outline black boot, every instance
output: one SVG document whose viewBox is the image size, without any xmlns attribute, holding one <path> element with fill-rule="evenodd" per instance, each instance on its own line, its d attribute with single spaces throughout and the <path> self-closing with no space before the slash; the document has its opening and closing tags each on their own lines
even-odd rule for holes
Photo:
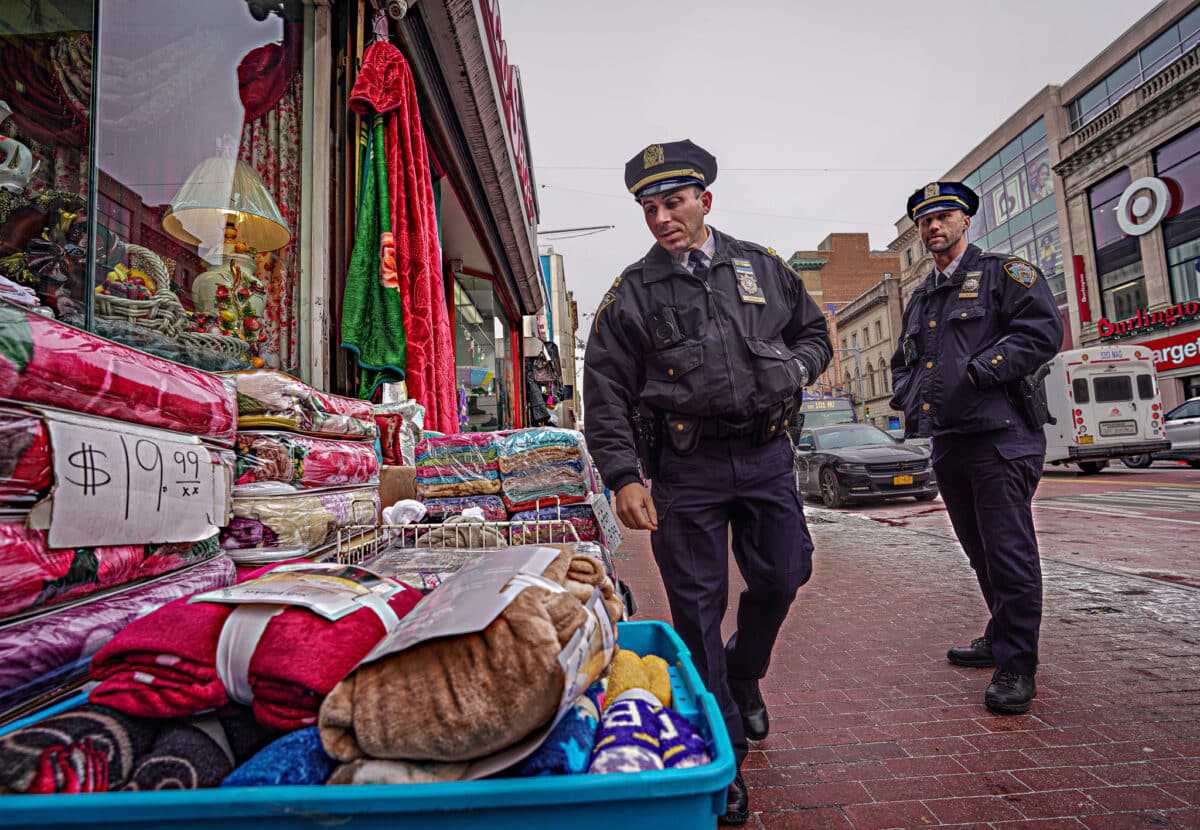
<svg viewBox="0 0 1200 830">
<path fill-rule="evenodd" d="M 746 738 L 753 741 L 763 741 L 769 734 L 769 716 L 760 692 L 758 680 L 736 679 L 731 678 L 729 682 L 732 696 L 739 709 Z"/>
<path fill-rule="evenodd" d="M 985 636 L 974 639 L 970 646 L 950 648 L 947 654 L 948 661 L 955 665 L 974 668 L 993 667 L 994 663 L 991 638 Z"/>
<path fill-rule="evenodd" d="M 727 789 L 727 804 L 725 813 L 719 817 L 719 823 L 726 825 L 741 825 L 747 822 L 749 815 L 748 792 L 740 771 Z"/>
<path fill-rule="evenodd" d="M 1001 670 L 997 670 L 985 692 L 985 707 L 994 713 L 1006 715 L 1023 714 L 1029 710 L 1032 700 L 1036 695 L 1036 684 L 1033 676 Z"/>
</svg>

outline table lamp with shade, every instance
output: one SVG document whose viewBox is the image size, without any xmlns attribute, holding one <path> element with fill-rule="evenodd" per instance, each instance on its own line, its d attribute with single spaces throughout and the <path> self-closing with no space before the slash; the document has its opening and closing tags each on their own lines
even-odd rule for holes
<svg viewBox="0 0 1200 830">
<path fill-rule="evenodd" d="M 177 193 L 163 217 L 163 229 L 176 239 L 196 247 L 199 255 L 211 267 L 193 280 L 191 293 L 196 312 L 216 314 L 218 288 L 224 285 L 227 291 L 234 283 L 233 265 L 250 278 L 257 266 L 250 254 L 236 250 L 243 246 L 258 252 L 274 251 L 288 244 L 292 237 L 287 225 L 261 177 L 244 161 L 226 157 L 213 157 L 203 161 L 194 169 Z M 262 316 L 266 300 L 256 294 L 250 301 L 257 315 Z"/>
</svg>

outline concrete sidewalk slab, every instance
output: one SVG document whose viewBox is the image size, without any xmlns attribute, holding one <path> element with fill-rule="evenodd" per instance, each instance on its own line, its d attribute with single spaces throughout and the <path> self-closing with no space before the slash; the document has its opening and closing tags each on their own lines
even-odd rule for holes
<svg viewBox="0 0 1200 830">
<path fill-rule="evenodd" d="M 1200 828 L 1200 590 L 1058 561 L 1044 561 L 1044 614 L 1038 696 L 1028 716 L 992 716 L 981 703 L 991 670 L 957 668 L 945 662 L 945 649 L 980 635 L 986 616 L 974 577 L 958 544 L 937 535 L 883 525 L 853 513 L 808 509 L 815 550 L 813 579 L 801 592 L 783 631 L 762 690 L 772 716 L 772 735 L 753 747 L 742 771 L 751 790 L 752 827 L 775 828 L 1091 828 Z M 629 532 L 617 562 L 619 573 L 635 592 L 639 618 L 671 619 L 646 532 Z M 732 592 L 727 628 L 732 624 L 742 584 L 730 559 Z"/>
</svg>

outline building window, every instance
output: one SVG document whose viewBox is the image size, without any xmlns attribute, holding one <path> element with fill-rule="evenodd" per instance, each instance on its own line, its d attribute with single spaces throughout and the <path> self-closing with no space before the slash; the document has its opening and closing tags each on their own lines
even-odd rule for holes
<svg viewBox="0 0 1200 830">
<path fill-rule="evenodd" d="M 1175 24 L 1169 27 L 1124 63 L 1068 105 L 1071 131 L 1077 130 L 1098 116 L 1135 88 L 1158 73 L 1174 60 L 1192 49 L 1200 40 L 1200 7 L 1196 7 Z"/>
<path fill-rule="evenodd" d="M 1200 299 L 1200 127 L 1196 127 L 1176 138 L 1155 152 L 1156 169 L 1160 177 L 1171 182 L 1180 200 L 1176 214 L 1162 224 L 1173 302 L 1180 302 Z"/>
<path fill-rule="evenodd" d="M 456 369 L 459 403 L 460 428 L 464 431 L 486 431 L 511 428 L 515 422 L 515 406 L 514 393 L 515 366 L 508 319 L 494 285 L 488 278 L 459 273 L 454 275 L 454 301 Z"/>
<path fill-rule="evenodd" d="M 876 396 L 875 376 L 875 370 L 872 364 L 869 361 L 866 368 L 867 377 L 866 396 L 869 400 Z"/>
<path fill-rule="evenodd" d="M 851 337 L 851 348 L 858 348 L 858 333 L 853 333 Z"/>
<path fill-rule="evenodd" d="M 906 248 L 905 251 L 905 267 L 908 268 L 912 266 L 914 261 L 912 248 Z"/>
<path fill-rule="evenodd" d="M 41 228 L 22 218 L 22 231 L 32 231 L 0 265 L 0 274 L 30 286 L 60 321 L 81 327 L 89 318 L 97 334 L 209 371 L 263 365 L 294 371 L 300 370 L 300 262 L 298 241 L 301 185 L 303 10 L 299 4 L 281 4 L 284 11 L 255 21 L 242 4 L 223 4 L 224 12 L 187 0 L 102 0 L 98 4 L 80 1 L 37 4 L 45 16 L 5 15 L 7 21 L 39 21 L 0 40 L 0 97 L 14 113 L 4 133 L 33 148 L 39 164 L 0 209 L 0 225 L 19 207 L 40 214 Z M 96 270 L 87 274 L 88 216 L 94 213 Z M 50 241 L 58 256 L 30 256 L 29 242 Z M 93 14 L 102 26 L 96 34 L 93 66 Z M 5 227 L 0 238 L 13 239 Z"/>
<path fill-rule="evenodd" d="M 881 372 L 883 388 L 884 393 L 890 393 L 891 391 L 890 375 L 888 366 L 883 365 L 880 370 Z"/>
<path fill-rule="evenodd" d="M 1113 320 L 1125 319 L 1147 305 L 1146 282 L 1141 258 L 1139 239 L 1123 233 L 1117 222 L 1115 209 L 1122 194 L 1131 181 L 1130 170 L 1124 169 L 1095 185 L 1088 192 L 1091 211 L 1098 279 L 1100 284 L 1103 312 L 1106 317 Z"/>
<path fill-rule="evenodd" d="M 847 350 L 847 342 L 845 338 L 841 338 L 841 346 L 842 350 Z"/>
<path fill-rule="evenodd" d="M 865 326 L 862 330 L 863 342 L 864 347 L 870 345 L 869 328 Z"/>
<path fill-rule="evenodd" d="M 875 321 L 874 325 L 875 327 L 875 336 L 877 342 L 883 340 L 882 326 L 881 321 Z"/>
</svg>

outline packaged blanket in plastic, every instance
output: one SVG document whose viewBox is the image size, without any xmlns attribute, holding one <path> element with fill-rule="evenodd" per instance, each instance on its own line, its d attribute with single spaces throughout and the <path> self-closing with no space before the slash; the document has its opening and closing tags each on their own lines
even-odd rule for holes
<svg viewBox="0 0 1200 830">
<path fill-rule="evenodd" d="M 297 555 L 304 555 L 334 540 L 339 528 L 354 525 L 375 525 L 379 509 L 378 487 L 371 486 L 344 490 L 327 490 L 278 495 L 239 497 L 234 499 L 232 521 L 221 531 L 221 546 L 227 550 L 254 548 L 269 548 L 289 551 Z"/>
<path fill-rule="evenodd" d="M 92 678 L 101 682 L 90 693 L 89 701 L 142 717 L 178 717 L 219 709 L 232 701 L 251 706 L 257 722 L 278 729 L 298 729 L 315 724 L 322 699 L 423 598 L 419 591 L 356 566 L 310 563 L 290 563 L 265 567 L 235 587 L 177 600 L 133 622 L 97 653 L 92 662 Z M 226 654 L 222 641 L 236 645 Z"/>
<path fill-rule="evenodd" d="M 500 493 L 501 487 L 496 436 L 492 433 L 461 433 L 455 435 L 427 437 L 417 445 L 415 461 L 417 498 L 423 501 L 434 498 L 451 498 Z"/>
<path fill-rule="evenodd" d="M 600 538 L 599 526 L 589 505 L 566 505 L 561 507 L 545 507 L 535 510 L 526 510 L 513 514 L 511 518 L 510 538 L 512 544 L 530 544 L 546 542 L 594 542 Z"/>
<path fill-rule="evenodd" d="M 40 418 L 24 410 L 0 407 L 0 506 L 21 507 L 27 508 L 47 492 L 53 483 L 52 459 L 48 431 Z"/>
<path fill-rule="evenodd" d="M 508 516 L 504 503 L 499 496 L 490 495 L 451 497 L 429 499 L 423 502 L 427 512 L 427 522 L 439 522 L 463 513 L 468 508 L 477 508 L 481 510 L 486 521 L 493 522 L 505 522 Z"/>
<path fill-rule="evenodd" d="M 223 374 L 236 383 L 239 428 L 283 429 L 331 437 L 344 437 L 373 440 L 377 437 L 373 409 L 370 402 L 320 392 L 296 378 L 278 370 L 262 369 Z"/>
<path fill-rule="evenodd" d="M 590 474 L 583 436 L 578 431 L 544 427 L 513 431 L 499 438 L 497 442 L 503 499 L 510 513 L 549 506 L 557 503 L 566 504 L 582 502 L 587 496 Z"/>
<path fill-rule="evenodd" d="M 245 432 L 238 433 L 234 449 L 236 454 L 235 475 L 235 493 L 241 495 L 260 492 L 372 484 L 378 481 L 379 461 L 370 443 L 360 441 L 329 439 L 279 431 Z"/>
<path fill-rule="evenodd" d="M 69 685 L 86 677 L 91 656 L 130 622 L 178 598 L 232 584 L 235 576 L 233 563 L 224 555 L 152 581 L 101 595 L 77 604 L 44 612 L 0 627 L 0 712 L 42 693 Z"/>
<path fill-rule="evenodd" d="M 227 445 L 233 442 L 237 426 L 237 403 L 232 387 L 221 377 L 159 358 L 0 302 L 0 397 L 61 408 L 205 437 Z"/>
<path fill-rule="evenodd" d="M 77 599 L 105 589 L 159 576 L 217 556 L 221 552 L 216 536 L 194 543 L 175 543 L 159 545 L 125 545 L 50 549 L 47 544 L 47 531 L 27 529 L 22 521 L 0 521 L 0 618 Z"/>
</svg>

